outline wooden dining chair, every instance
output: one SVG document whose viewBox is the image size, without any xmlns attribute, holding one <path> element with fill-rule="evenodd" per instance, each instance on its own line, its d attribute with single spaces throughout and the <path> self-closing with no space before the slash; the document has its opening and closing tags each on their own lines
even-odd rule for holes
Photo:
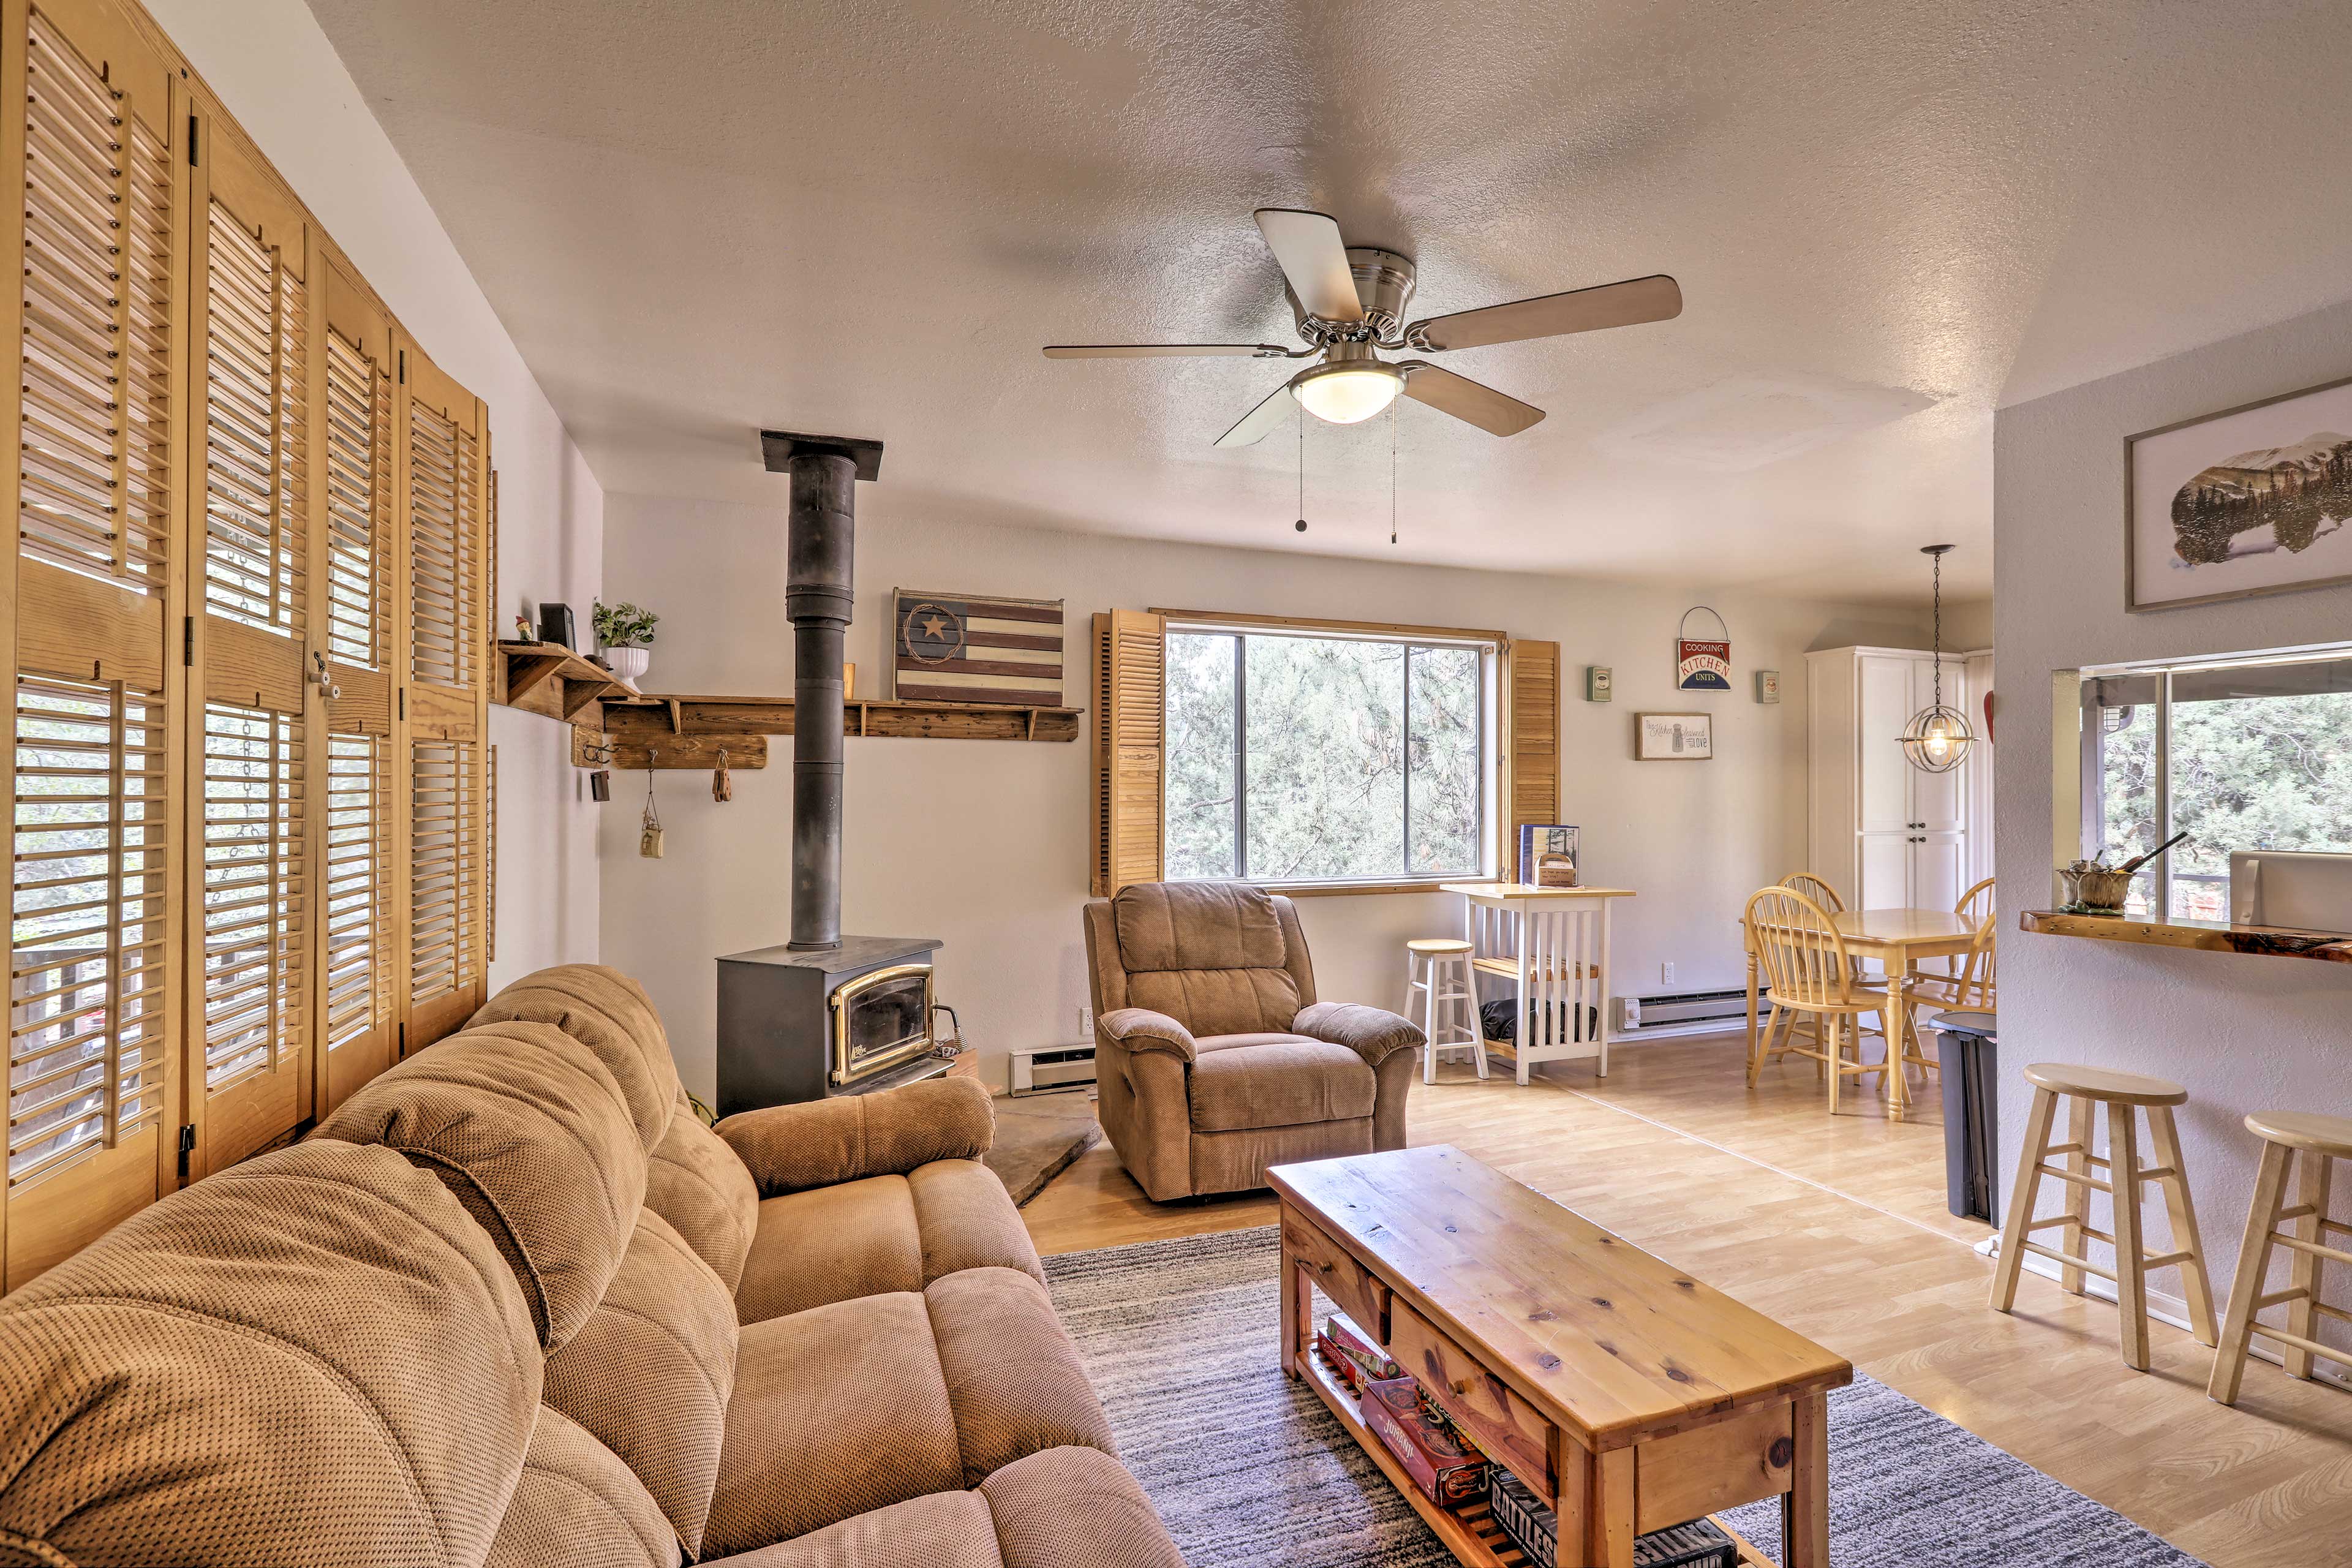
<svg viewBox="0 0 2352 1568">
<path fill-rule="evenodd" d="M 1842 913 L 1845 908 L 1841 897 L 1832 884 L 1811 873 L 1800 871 L 1784 878 L 1780 885 L 1801 893 L 1831 914 Z"/>
<path fill-rule="evenodd" d="M 1967 952 L 1950 957 L 1925 960 L 1914 964 L 1905 989 L 1917 1001 L 1952 1009 L 1996 1011 L 1997 999 L 1996 982 L 1997 935 L 1992 879 L 1987 878 L 1970 888 L 1956 904 L 1954 913 L 1975 923 L 1975 938 Z"/>
<path fill-rule="evenodd" d="M 1743 913 L 1749 942 L 1768 984 L 1771 1012 L 1748 1062 L 1748 1084 L 1753 1087 L 1766 1060 L 1790 1055 L 1811 1058 L 1825 1071 L 1830 1113 L 1838 1113 L 1844 1079 L 1876 1072 L 1884 1079 L 1896 1052 L 1890 1047 L 1888 1062 L 1874 1064 L 1862 1059 L 1863 1014 L 1879 1013 L 1884 1020 L 1891 1016 L 1889 994 L 1858 981 L 1853 958 L 1826 910 L 1807 895 L 1784 885 L 1753 893 Z M 1813 1048 L 1797 1044 L 1797 1025 L 1810 1021 Z"/>
<path fill-rule="evenodd" d="M 1843 912 L 1845 907 L 1841 897 L 1831 883 L 1812 873 L 1801 871 L 1784 878 L 1779 886 L 1795 890 L 1810 899 L 1832 915 Z M 1802 1028 L 1812 1040 L 1816 1050 L 1825 1049 L 1819 1028 L 1817 1015 L 1793 1016 L 1788 1026 L 1792 1032 Z M 1855 979 L 1867 984 L 1872 978 L 1864 961 L 1857 959 L 1853 964 Z"/>
</svg>

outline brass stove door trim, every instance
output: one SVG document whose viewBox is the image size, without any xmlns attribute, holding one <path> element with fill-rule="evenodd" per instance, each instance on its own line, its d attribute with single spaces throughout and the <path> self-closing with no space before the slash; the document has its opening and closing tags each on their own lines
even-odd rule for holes
<svg viewBox="0 0 2352 1568">
<path fill-rule="evenodd" d="M 833 1025 L 834 1059 L 828 1080 L 836 1088 L 919 1057 L 933 1048 L 929 1023 L 934 1003 L 934 965 L 929 963 L 913 963 L 887 966 L 856 976 L 835 988 L 829 999 Z M 864 992 L 917 974 L 924 976 L 924 1002 L 919 1037 L 866 1064 L 855 1075 L 850 1072 L 850 1051 L 848 1033 L 849 1004 Z"/>
</svg>

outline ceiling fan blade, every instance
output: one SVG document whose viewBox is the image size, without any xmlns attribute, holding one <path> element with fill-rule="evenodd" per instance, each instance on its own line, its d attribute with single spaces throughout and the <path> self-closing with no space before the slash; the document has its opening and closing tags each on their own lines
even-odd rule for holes
<svg viewBox="0 0 2352 1568">
<path fill-rule="evenodd" d="M 1332 321 L 1360 321 L 1364 314 L 1337 221 L 1327 215 L 1309 211 L 1268 208 L 1255 210 L 1255 218 L 1283 271 L 1297 300 L 1310 316 Z"/>
<path fill-rule="evenodd" d="M 1295 402 L 1290 394 L 1290 383 L 1286 381 L 1246 414 L 1213 444 L 1218 447 L 1230 447 L 1255 444 L 1280 425 L 1290 413 Z"/>
<path fill-rule="evenodd" d="M 1396 367 L 1405 374 L 1404 395 L 1501 437 L 1512 436 L 1543 420 L 1545 412 L 1484 384 L 1423 361 L 1402 362 Z"/>
<path fill-rule="evenodd" d="M 1413 322 L 1405 331 L 1406 341 L 1424 350 L 1444 351 L 1540 338 L 1672 319 L 1682 311 L 1682 295 L 1675 279 L 1664 274 L 1483 308 Z"/>
<path fill-rule="evenodd" d="M 1236 343 L 1173 343 L 1170 344 L 1058 344 L 1045 346 L 1043 353 L 1049 359 L 1076 359 L 1097 357 L 1244 356 L 1268 358 L 1286 357 L 1289 352 L 1277 345 Z"/>
</svg>

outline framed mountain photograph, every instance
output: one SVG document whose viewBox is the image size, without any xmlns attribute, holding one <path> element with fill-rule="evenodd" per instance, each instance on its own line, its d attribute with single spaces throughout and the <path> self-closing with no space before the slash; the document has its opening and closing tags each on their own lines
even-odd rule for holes
<svg viewBox="0 0 2352 1568">
<path fill-rule="evenodd" d="M 2126 457 L 2126 610 L 2136 613 L 2352 582 L 2352 378 L 2264 400 L 2127 437 Z"/>
</svg>

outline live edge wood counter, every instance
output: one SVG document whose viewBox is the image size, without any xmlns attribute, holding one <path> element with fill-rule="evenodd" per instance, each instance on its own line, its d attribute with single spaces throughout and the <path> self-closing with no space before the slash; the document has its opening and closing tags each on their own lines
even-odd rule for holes
<svg viewBox="0 0 2352 1568">
<path fill-rule="evenodd" d="M 1333 1299 L 1486 1448 L 1559 1512 L 1561 1568 L 1630 1568 L 1636 1535 L 1777 1494 L 1783 1497 L 1784 1568 L 1828 1568 L 1826 1392 L 1853 1381 L 1851 1363 L 1449 1145 L 1438 1145 L 1276 1167 L 1268 1177 L 1281 1202 L 1283 1367 L 1314 1387 L 1462 1563 L 1483 1568 L 1511 1563 L 1486 1521 L 1436 1509 L 1412 1486 L 1357 1415 L 1356 1402 L 1313 1352 L 1312 1286 Z"/>
</svg>

